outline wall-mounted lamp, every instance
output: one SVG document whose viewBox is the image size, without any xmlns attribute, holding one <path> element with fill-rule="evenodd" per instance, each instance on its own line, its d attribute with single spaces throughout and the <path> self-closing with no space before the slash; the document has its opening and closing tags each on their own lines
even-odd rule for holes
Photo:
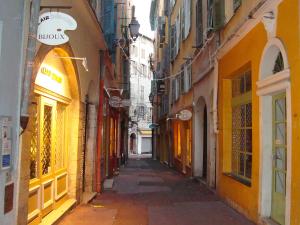
<svg viewBox="0 0 300 225">
<path fill-rule="evenodd" d="M 134 42 L 137 38 L 139 34 L 139 30 L 140 26 L 139 22 L 136 20 L 135 13 L 135 7 L 133 4 L 132 9 L 132 17 L 131 21 L 129 25 L 130 36 L 131 36 L 133 40 Z"/>
<path fill-rule="evenodd" d="M 87 58 L 85 57 L 82 58 L 78 57 L 57 57 L 59 58 L 66 59 L 81 60 L 82 61 L 82 65 L 86 71 L 86 72 L 90 71 L 88 69 L 87 61 Z"/>
</svg>

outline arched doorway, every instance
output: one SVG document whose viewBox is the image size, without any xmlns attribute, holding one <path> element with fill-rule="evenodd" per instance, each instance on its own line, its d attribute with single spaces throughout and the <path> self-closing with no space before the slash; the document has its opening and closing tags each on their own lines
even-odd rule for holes
<svg viewBox="0 0 300 225">
<path fill-rule="evenodd" d="M 78 155 L 79 143 L 75 141 L 79 136 L 79 113 L 80 109 L 79 92 L 76 69 L 71 60 L 61 57 L 72 56 L 71 49 L 67 46 L 49 49 L 49 47 L 42 46 L 36 57 L 37 65 L 36 72 L 33 79 L 29 110 L 29 120 L 27 128 L 22 136 L 22 150 L 27 156 L 21 156 L 29 159 L 27 163 L 22 161 L 22 168 L 29 172 L 29 193 L 27 202 L 28 206 L 28 224 L 34 224 L 39 223 L 42 219 L 52 211 L 58 208 L 68 200 L 76 198 L 77 183 L 72 181 L 77 180 Z"/>
<path fill-rule="evenodd" d="M 260 68 L 260 81 L 257 83 L 258 89 L 257 93 L 260 97 L 260 102 L 261 114 L 260 118 L 261 136 L 260 151 L 261 191 L 260 214 L 264 217 L 270 218 L 280 224 L 289 224 L 290 216 L 290 192 L 291 182 L 290 178 L 291 170 L 291 111 L 290 76 L 289 67 L 286 52 L 282 43 L 279 39 L 274 38 L 269 41 L 264 50 L 262 57 Z"/>
<path fill-rule="evenodd" d="M 135 133 L 132 133 L 130 136 L 130 154 L 136 154 L 137 152 L 137 145 L 136 141 L 137 143 L 137 138 Z"/>
<path fill-rule="evenodd" d="M 207 109 L 205 99 L 201 97 L 198 101 L 195 107 L 194 128 L 195 126 L 194 139 L 194 169 L 193 173 L 195 177 L 199 177 L 206 181 L 207 180 L 208 170 L 208 130 Z"/>
</svg>

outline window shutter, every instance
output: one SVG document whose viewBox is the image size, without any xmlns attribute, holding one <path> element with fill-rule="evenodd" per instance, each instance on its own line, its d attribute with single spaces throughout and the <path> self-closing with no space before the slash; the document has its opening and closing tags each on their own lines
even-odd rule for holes
<svg viewBox="0 0 300 225">
<path fill-rule="evenodd" d="M 181 36 L 180 41 L 183 41 L 185 38 L 185 12 L 186 0 L 183 0 L 182 4 L 180 8 L 180 32 L 181 30 L 180 34 Z"/>
<path fill-rule="evenodd" d="M 216 0 L 214 1 L 213 10 L 213 28 L 215 29 L 219 29 L 224 25 L 225 17 L 225 4 L 224 0 Z"/>
<path fill-rule="evenodd" d="M 178 100 L 179 98 L 180 84 L 180 78 L 178 75 L 176 78 L 176 89 L 175 87 L 176 92 L 175 96 L 175 100 Z"/>
<path fill-rule="evenodd" d="M 184 0 L 184 6 L 185 4 L 184 9 L 185 9 L 184 16 L 185 16 L 184 23 L 185 23 L 184 26 L 184 38 L 185 40 L 188 36 L 190 31 L 191 21 L 191 14 L 192 10 L 191 5 L 191 0 Z"/>
<path fill-rule="evenodd" d="M 171 53 L 170 51 L 171 57 L 171 61 L 173 61 L 175 57 L 175 25 L 172 25 L 171 30 Z"/>
<path fill-rule="evenodd" d="M 184 72 L 185 66 L 181 66 L 180 81 L 180 94 L 181 94 L 185 92 L 185 72 L 184 74 L 185 70 Z"/>
<path fill-rule="evenodd" d="M 177 17 L 175 30 L 176 38 L 176 43 L 175 45 L 176 47 L 175 55 L 174 59 L 176 57 L 179 51 L 180 39 L 180 32 L 181 34 L 180 29 L 180 19 L 179 14 Z"/>
<path fill-rule="evenodd" d="M 202 1 L 198 1 L 196 7 L 196 45 L 198 46 L 202 46 L 203 44 L 203 12 Z"/>
<path fill-rule="evenodd" d="M 176 79 L 172 79 L 172 93 L 171 100 L 172 98 L 172 103 L 174 103 L 176 98 Z"/>
<path fill-rule="evenodd" d="M 188 63 L 189 65 L 187 67 L 188 81 L 188 90 L 190 90 L 192 86 L 192 69 L 191 60 L 189 60 Z"/>
</svg>

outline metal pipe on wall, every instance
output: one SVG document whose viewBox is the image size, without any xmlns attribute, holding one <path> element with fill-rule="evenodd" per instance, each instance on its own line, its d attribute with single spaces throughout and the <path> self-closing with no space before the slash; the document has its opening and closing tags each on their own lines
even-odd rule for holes
<svg viewBox="0 0 300 225">
<path fill-rule="evenodd" d="M 41 0 L 32 0 L 31 4 L 30 17 L 29 31 L 27 47 L 26 52 L 25 68 L 22 86 L 21 106 L 20 119 L 20 124 L 23 130 L 26 129 L 28 122 L 29 118 L 28 109 L 29 105 L 28 104 L 30 96 L 31 84 L 33 70 L 35 54 L 36 50 L 36 37 L 38 26 L 38 22 L 40 10 L 40 4 Z"/>
</svg>

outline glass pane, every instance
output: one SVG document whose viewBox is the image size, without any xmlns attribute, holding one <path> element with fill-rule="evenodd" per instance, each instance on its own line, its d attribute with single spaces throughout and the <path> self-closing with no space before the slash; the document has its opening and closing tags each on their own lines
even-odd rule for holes
<svg viewBox="0 0 300 225">
<path fill-rule="evenodd" d="M 283 99 L 279 99 L 275 101 L 275 120 L 279 122 L 284 121 L 285 121 L 285 109 L 286 111 L 285 102 L 285 98 Z"/>
<path fill-rule="evenodd" d="M 245 176 L 248 178 L 251 178 L 252 172 L 251 173 L 252 169 L 252 156 L 250 155 L 246 155 L 246 172 Z"/>
<path fill-rule="evenodd" d="M 64 167 L 64 155 L 65 147 L 64 149 L 65 129 L 65 107 L 60 104 L 58 104 L 57 107 L 57 114 L 56 133 L 56 137 L 55 156 L 55 170 L 60 169 Z"/>
<path fill-rule="evenodd" d="M 285 145 L 286 141 L 285 142 L 286 138 L 286 134 L 285 123 L 279 123 L 275 124 L 275 144 L 278 145 Z"/>
<path fill-rule="evenodd" d="M 283 170 L 285 170 L 285 149 L 283 148 L 276 148 L 275 157 L 275 163 L 276 169 Z"/>
<path fill-rule="evenodd" d="M 252 152 L 252 129 L 246 129 L 246 151 L 248 152 Z"/>
<path fill-rule="evenodd" d="M 283 58 L 281 52 L 279 52 L 277 57 L 275 63 L 273 70 L 273 72 L 274 74 L 279 72 L 283 70 L 284 70 L 284 63 Z"/>
<path fill-rule="evenodd" d="M 252 127 L 252 103 L 250 103 L 246 105 L 246 126 L 248 127 Z"/>
<path fill-rule="evenodd" d="M 52 120 L 52 107 L 50 106 L 46 106 L 45 104 L 44 109 L 43 128 L 42 127 L 43 138 L 43 142 L 42 147 L 43 145 L 42 153 L 41 157 L 42 157 L 41 161 L 42 165 L 42 173 L 43 175 L 49 173 L 51 170 L 51 138 L 52 132 L 51 134 Z"/>
<path fill-rule="evenodd" d="M 38 177 L 38 163 L 37 165 L 38 159 L 38 122 L 37 103 L 35 102 L 33 102 L 30 107 L 29 110 L 30 117 L 27 129 L 31 134 L 30 145 L 30 179 L 33 179 Z"/>
<path fill-rule="evenodd" d="M 279 171 L 275 171 L 275 191 L 278 193 L 285 193 L 285 175 L 284 173 Z"/>
</svg>

